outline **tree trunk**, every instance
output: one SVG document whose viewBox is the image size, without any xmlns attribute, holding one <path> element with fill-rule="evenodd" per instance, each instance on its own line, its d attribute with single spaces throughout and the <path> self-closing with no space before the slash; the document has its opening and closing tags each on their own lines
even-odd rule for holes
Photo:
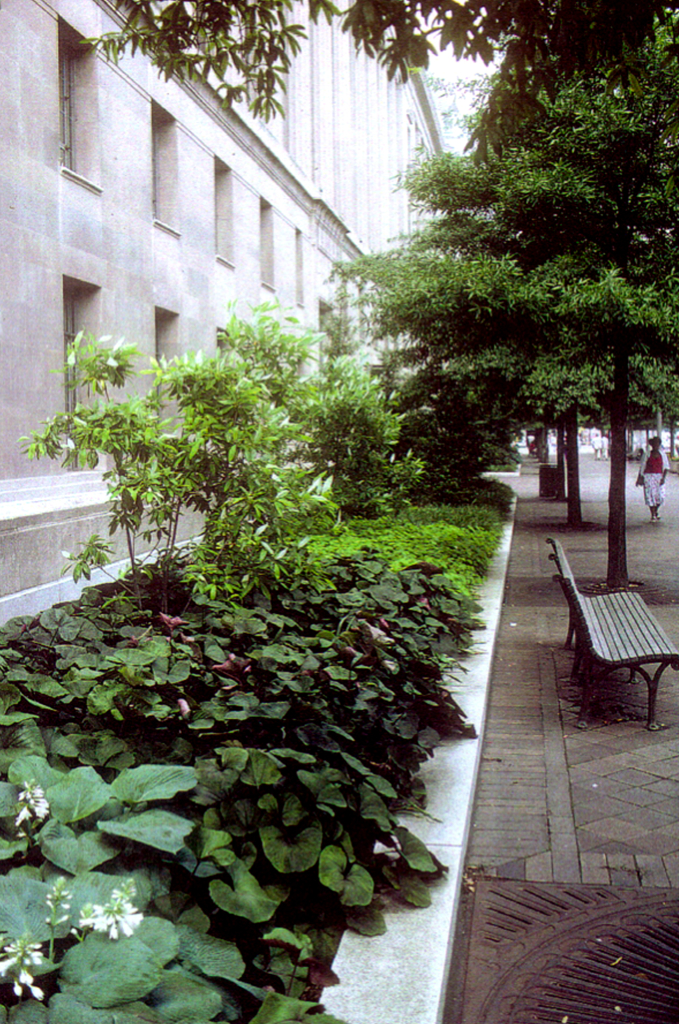
<svg viewBox="0 0 679 1024">
<path fill-rule="evenodd" d="M 556 489 L 556 500 L 563 501 L 566 499 L 566 482 L 565 478 L 566 466 L 565 439 L 565 426 L 563 415 L 559 420 L 557 426 L 557 460 Z"/>
<path fill-rule="evenodd" d="M 578 408 L 576 402 L 565 412 L 564 421 L 566 433 L 567 473 L 567 524 L 571 527 L 580 527 L 582 523 L 579 476 L 578 425 Z"/>
<path fill-rule="evenodd" d="M 626 547 L 626 474 L 627 470 L 626 449 L 626 434 L 628 403 L 628 355 L 625 349 L 620 348 L 615 351 L 614 376 L 614 383 L 611 407 L 611 449 L 609 495 L 607 583 L 609 587 L 625 587 L 628 583 L 628 577 Z"/>
</svg>

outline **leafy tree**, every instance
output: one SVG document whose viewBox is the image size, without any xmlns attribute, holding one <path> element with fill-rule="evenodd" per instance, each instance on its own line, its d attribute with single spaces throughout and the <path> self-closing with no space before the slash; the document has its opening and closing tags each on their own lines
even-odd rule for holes
<svg viewBox="0 0 679 1024">
<path fill-rule="evenodd" d="M 419 500 L 454 504 L 477 500 L 484 487 L 480 474 L 492 466 L 504 464 L 511 460 L 512 439 L 520 423 L 517 403 L 504 386 L 509 366 L 502 352 L 497 351 L 441 363 L 434 359 L 414 364 L 407 347 L 395 353 L 393 359 L 399 384 L 395 392 L 402 423 L 397 452 L 410 451 L 425 464 L 417 489 Z M 399 374 L 398 366 L 407 368 Z"/>
<path fill-rule="evenodd" d="M 478 57 L 487 64 L 502 53 L 501 73 L 490 95 L 484 121 L 476 129 L 481 148 L 497 143 L 516 117 L 539 110 L 544 93 L 553 95 L 558 75 L 609 68 L 614 80 L 638 84 L 640 74 L 629 55 L 655 34 L 659 24 L 677 30 L 677 0 L 641 0 L 633 5 L 612 0 L 538 0 L 534 3 L 511 0 L 356 0 L 342 11 L 330 0 L 308 0 L 307 9 L 311 20 L 338 18 L 357 46 L 386 66 L 390 76 L 406 76 L 412 68 L 426 68 L 433 52 L 451 47 L 456 57 Z M 181 0 L 114 0 L 122 23 L 119 29 L 98 40 L 106 55 L 116 60 L 126 47 L 147 54 L 166 76 L 214 81 L 228 103 L 250 97 L 253 111 L 268 117 L 282 110 L 278 96 L 284 89 L 285 77 L 307 31 L 290 17 L 302 18 L 300 7 L 289 0 L 204 0 L 190 5 Z M 673 35 L 667 37 L 668 53 L 675 55 Z"/>
<path fill-rule="evenodd" d="M 378 288 L 374 296 L 378 332 L 408 336 L 413 357 L 423 365 L 500 349 L 513 354 L 519 373 L 530 379 L 527 368 L 559 353 L 563 367 L 610 367 L 613 382 L 606 401 L 612 429 L 608 584 L 626 584 L 625 512 L 626 428 L 630 356 L 654 357 L 675 363 L 679 324 L 675 271 L 678 239 L 679 201 L 672 187 L 679 149 L 670 132 L 679 82 L 676 66 L 666 64 L 660 47 L 647 49 L 644 59 L 645 88 L 637 93 L 609 90 L 605 76 L 565 84 L 539 118 L 517 130 L 501 156 L 482 165 L 446 154 L 413 171 L 406 181 L 417 204 L 439 217 L 406 248 L 357 262 L 348 273 Z"/>
</svg>

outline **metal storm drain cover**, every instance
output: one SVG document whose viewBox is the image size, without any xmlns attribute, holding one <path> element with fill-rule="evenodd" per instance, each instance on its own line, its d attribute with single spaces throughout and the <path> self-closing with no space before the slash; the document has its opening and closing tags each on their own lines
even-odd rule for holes
<svg viewBox="0 0 679 1024">
<path fill-rule="evenodd" d="M 639 889 L 534 883 L 492 879 L 476 882 L 461 1024 L 679 1024 L 679 890 Z"/>
</svg>

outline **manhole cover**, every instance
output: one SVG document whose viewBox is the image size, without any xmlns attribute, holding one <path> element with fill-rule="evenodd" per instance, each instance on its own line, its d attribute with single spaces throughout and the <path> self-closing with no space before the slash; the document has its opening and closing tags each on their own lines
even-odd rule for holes
<svg viewBox="0 0 679 1024">
<path fill-rule="evenodd" d="M 578 885 L 569 886 L 481 879 L 476 884 L 461 1024 L 676 1024 L 679 1020 L 679 893 L 675 890 L 646 890 Z"/>
</svg>

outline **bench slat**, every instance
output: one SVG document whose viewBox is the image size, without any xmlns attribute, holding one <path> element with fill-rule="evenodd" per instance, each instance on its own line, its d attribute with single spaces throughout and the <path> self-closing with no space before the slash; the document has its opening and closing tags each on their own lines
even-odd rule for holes
<svg viewBox="0 0 679 1024">
<path fill-rule="evenodd" d="M 599 629 L 591 636 L 604 660 L 614 661 L 619 660 L 627 661 L 641 659 L 646 660 L 673 654 L 675 650 L 652 617 L 643 603 L 602 599 L 590 607 L 591 619 Z M 618 598 L 622 596 L 615 594 L 601 597 Z"/>
</svg>

